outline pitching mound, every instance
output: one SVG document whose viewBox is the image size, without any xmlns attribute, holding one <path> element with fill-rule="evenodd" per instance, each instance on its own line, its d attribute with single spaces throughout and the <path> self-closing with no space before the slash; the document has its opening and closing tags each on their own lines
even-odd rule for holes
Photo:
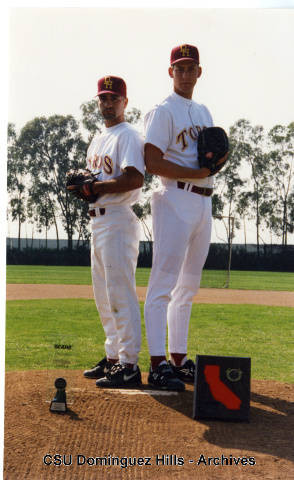
<svg viewBox="0 0 294 480">
<path fill-rule="evenodd" d="M 293 435 L 293 385 L 266 381 L 252 381 L 251 410 L 251 423 L 231 423 L 215 421 L 196 421 L 192 419 L 193 401 L 193 386 L 188 386 L 184 393 L 166 395 L 152 394 L 148 391 L 146 374 L 142 374 L 144 385 L 140 390 L 111 391 L 98 389 L 95 385 L 95 381 L 84 379 L 81 371 L 67 371 L 67 396 L 71 401 L 68 413 L 64 415 L 49 413 L 49 378 L 60 376 L 58 372 L 27 371 L 6 373 L 4 479 L 9 480 L 28 479 L 32 480 L 61 479 L 165 479 L 169 478 L 188 479 L 194 478 L 214 480 L 221 479 L 293 479 L 293 451 L 290 439 Z M 67 464 L 60 466 L 60 460 Z"/>
</svg>

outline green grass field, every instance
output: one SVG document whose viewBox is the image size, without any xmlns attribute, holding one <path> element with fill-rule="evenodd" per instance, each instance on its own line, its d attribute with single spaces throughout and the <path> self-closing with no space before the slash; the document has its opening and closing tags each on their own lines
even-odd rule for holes
<svg viewBox="0 0 294 480">
<path fill-rule="evenodd" d="M 31 300 L 7 302 L 6 335 L 6 370 L 23 370 L 34 369 L 43 370 L 59 368 L 82 369 L 90 367 L 104 356 L 104 335 L 94 301 L 81 299 L 75 300 L 68 299 L 64 300 Z M 294 382 L 293 359 L 294 308 L 289 308 L 248 305 L 201 305 L 193 305 L 190 327 L 188 349 L 189 356 L 193 358 L 197 354 L 250 356 L 252 361 L 252 377 L 256 379 L 270 379 L 286 382 Z M 144 323 L 142 319 L 142 332 L 143 338 L 139 364 L 143 372 L 148 370 L 148 351 Z M 57 349 L 54 345 L 71 345 L 71 350 Z M 143 307 L 141 303 L 141 311 L 143 320 Z"/>
<path fill-rule="evenodd" d="M 91 284 L 91 276 L 90 267 L 37 266 L 15 265 L 7 265 L 7 283 L 54 284 L 79 284 L 83 285 Z M 294 273 L 276 272 L 242 271 L 231 271 L 229 288 L 233 289 L 258 290 L 294 291 Z M 204 270 L 201 283 L 201 287 L 214 288 L 222 288 L 226 282 L 227 274 L 225 271 L 215 270 Z M 138 286 L 147 286 L 150 273 L 150 269 L 146 268 L 138 268 L 136 274 L 136 281 Z"/>
</svg>

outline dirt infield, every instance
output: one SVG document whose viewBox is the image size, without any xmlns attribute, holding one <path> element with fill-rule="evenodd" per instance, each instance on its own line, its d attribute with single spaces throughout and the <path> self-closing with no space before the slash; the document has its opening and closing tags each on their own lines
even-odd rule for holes
<svg viewBox="0 0 294 480">
<path fill-rule="evenodd" d="M 241 290 L 219 289 L 209 289 L 201 288 L 198 294 L 194 299 L 195 303 L 237 304 L 253 304 L 277 306 L 285 306 L 294 307 L 294 292 L 281 291 Z M 46 285 L 32 284 L 7 284 L 7 300 L 26 299 L 51 298 L 93 298 L 92 286 L 88 285 L 62 285 L 50 284 Z M 146 287 L 137 287 L 137 292 L 139 300 L 144 302 L 146 293 Z"/>
<path fill-rule="evenodd" d="M 183 479 L 224 480 L 249 479 L 282 480 L 294 478 L 294 457 L 291 439 L 294 427 L 294 385 L 270 381 L 251 381 L 250 423 L 235 423 L 215 421 L 196 421 L 192 419 L 193 403 L 193 385 L 187 386 L 186 392 L 167 395 L 150 392 L 147 383 L 147 374 L 143 372 L 143 385 L 141 389 L 130 391 L 100 390 L 95 385 L 95 381 L 85 379 L 80 371 L 66 370 L 67 392 L 69 411 L 63 415 L 54 414 L 49 411 L 50 400 L 54 397 L 54 379 L 61 375 L 61 371 L 40 371 L 6 372 L 5 394 L 4 480 L 32 480 L 62 479 L 66 480 L 123 479 Z M 275 292 L 219 290 L 201 289 L 195 300 L 199 303 L 248 303 L 268 305 L 294 306 L 294 292 Z M 7 300 L 43 298 L 93 298 L 91 286 L 51 285 L 7 285 Z M 146 288 L 138 287 L 138 296 L 141 301 L 145 299 Z"/>
<path fill-rule="evenodd" d="M 72 396 L 68 414 L 60 415 L 49 412 L 48 385 L 60 372 L 10 372 L 6 374 L 4 480 L 74 479 L 78 480 L 107 479 L 165 479 L 169 478 L 186 479 L 197 478 L 206 480 L 229 479 L 293 479 L 293 447 L 290 439 L 293 435 L 293 385 L 262 381 L 252 381 L 251 408 L 250 423 L 234 423 L 215 421 L 196 421 L 192 419 L 193 401 L 193 386 L 188 386 L 185 392 L 168 396 L 138 394 L 145 389 L 130 394 L 97 389 L 94 381 L 85 379 L 80 371 L 69 371 L 66 377 L 68 396 Z M 55 454 L 60 454 L 67 465 L 54 465 Z M 132 463 L 140 461 L 142 465 L 123 467 L 130 456 Z M 61 457 L 55 457 L 55 462 L 59 462 Z M 146 373 L 142 378 L 146 385 Z"/>
</svg>

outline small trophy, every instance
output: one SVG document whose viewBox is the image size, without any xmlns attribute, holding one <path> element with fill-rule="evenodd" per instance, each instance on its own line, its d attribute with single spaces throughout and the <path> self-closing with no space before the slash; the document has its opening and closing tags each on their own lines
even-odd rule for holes
<svg viewBox="0 0 294 480">
<path fill-rule="evenodd" d="M 54 398 L 51 402 L 50 407 L 50 411 L 56 413 L 64 413 L 67 411 L 66 396 L 65 388 L 66 386 L 66 380 L 63 378 L 57 378 L 54 384 L 57 390 Z"/>
</svg>

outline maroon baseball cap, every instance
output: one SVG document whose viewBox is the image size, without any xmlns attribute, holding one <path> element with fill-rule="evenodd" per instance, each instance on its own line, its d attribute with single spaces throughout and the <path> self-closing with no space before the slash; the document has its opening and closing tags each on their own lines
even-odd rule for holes
<svg viewBox="0 0 294 480">
<path fill-rule="evenodd" d="M 170 64 L 173 65 L 181 61 L 186 60 L 192 60 L 199 64 L 199 53 L 197 47 L 188 44 L 184 44 L 173 48 L 171 53 L 170 60 Z"/>
<path fill-rule="evenodd" d="M 98 80 L 98 90 L 97 97 L 101 94 L 108 93 L 119 95 L 125 98 L 126 98 L 127 94 L 127 91 L 126 84 L 122 78 L 114 76 L 105 76 Z"/>
</svg>

